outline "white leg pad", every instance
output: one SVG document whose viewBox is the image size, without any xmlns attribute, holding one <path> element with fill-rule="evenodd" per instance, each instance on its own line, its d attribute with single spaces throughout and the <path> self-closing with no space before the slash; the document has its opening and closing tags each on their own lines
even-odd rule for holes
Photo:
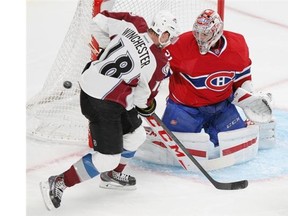
<svg viewBox="0 0 288 216">
<path fill-rule="evenodd" d="M 248 127 L 236 130 L 218 133 L 220 152 L 220 156 L 223 157 L 230 155 L 234 155 L 233 156 L 235 160 L 235 164 L 243 163 L 252 159 L 255 158 L 258 152 L 259 144 L 259 126 L 255 125 L 250 125 Z"/>
<path fill-rule="evenodd" d="M 259 149 L 267 149 L 275 147 L 276 144 L 275 131 L 276 122 L 273 120 L 267 123 L 257 123 L 256 125 L 260 126 L 259 127 Z"/>
<path fill-rule="evenodd" d="M 190 133 L 172 132 L 186 148 L 196 159 L 203 160 L 209 160 L 212 156 L 216 157 L 215 154 L 219 156 L 219 148 L 215 149 L 213 144 L 210 140 L 208 134 L 204 133 Z M 157 138 L 150 130 L 146 128 L 148 132 L 147 138 L 144 144 L 137 150 L 136 155 L 139 158 L 146 161 L 153 162 L 158 164 L 173 165 L 180 166 L 178 161 L 172 156 L 170 152 L 165 146 L 160 139 Z"/>
<path fill-rule="evenodd" d="M 219 151 L 216 150 L 217 152 L 215 156 L 215 149 L 214 145 L 210 140 L 210 138 L 208 134 L 201 132 L 203 133 L 189 133 L 177 132 L 173 132 L 173 133 L 192 155 L 197 158 L 202 159 L 206 159 L 210 158 L 219 157 Z"/>
</svg>

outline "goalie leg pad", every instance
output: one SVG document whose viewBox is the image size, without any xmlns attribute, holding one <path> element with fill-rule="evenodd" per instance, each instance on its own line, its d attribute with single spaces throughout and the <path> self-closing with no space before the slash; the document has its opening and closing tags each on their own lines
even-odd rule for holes
<svg viewBox="0 0 288 216">
<path fill-rule="evenodd" d="M 267 149 L 275 147 L 276 144 L 275 131 L 276 122 L 273 120 L 269 121 L 271 122 L 265 123 L 257 123 L 255 124 L 259 126 L 259 149 Z"/>
<path fill-rule="evenodd" d="M 230 131 L 225 132 L 221 132 L 218 134 L 220 151 L 220 155 L 223 156 L 230 155 L 234 155 L 235 160 L 235 164 L 243 163 L 252 159 L 257 155 L 259 146 L 259 126 L 255 125 L 249 125 L 248 127 Z"/>
<path fill-rule="evenodd" d="M 189 152 L 191 154 L 196 158 L 200 160 L 207 160 L 213 158 L 219 157 L 219 148 L 215 148 L 213 143 L 209 140 L 209 135 L 205 133 L 192 133 L 172 132 L 181 142 L 186 148 Z M 174 158 L 166 147 L 161 140 L 156 137 L 152 136 L 148 139 L 146 139 L 145 143 L 139 148 L 136 154 L 137 157 L 145 161 L 153 162 L 157 164 L 163 164 L 168 165 L 179 166 L 179 162 Z M 146 131 L 151 132 L 149 128 L 146 128 Z"/>
<path fill-rule="evenodd" d="M 210 140 L 210 136 L 206 133 L 191 133 L 173 132 L 173 134 L 177 137 L 190 153 L 192 155 L 200 159 L 200 158 L 204 159 L 219 157 L 219 153 L 218 148 L 215 148 L 213 143 Z"/>
</svg>

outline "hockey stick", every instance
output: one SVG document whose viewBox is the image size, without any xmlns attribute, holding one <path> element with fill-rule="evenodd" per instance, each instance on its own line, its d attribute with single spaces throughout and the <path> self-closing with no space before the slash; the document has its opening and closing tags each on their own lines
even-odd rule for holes
<svg viewBox="0 0 288 216">
<path fill-rule="evenodd" d="M 167 128 L 159 117 L 158 117 L 155 113 L 150 116 L 145 118 L 147 122 L 152 129 L 161 139 L 168 149 L 178 161 L 184 169 L 189 170 L 191 166 L 195 165 L 206 177 L 214 186 L 216 188 L 222 190 L 232 190 L 243 189 L 247 187 L 248 185 L 248 181 L 246 180 L 242 180 L 240 181 L 227 183 L 219 182 L 213 179 L 201 165 L 187 150 L 183 145 L 171 131 Z M 193 164 L 191 162 L 192 160 Z"/>
</svg>

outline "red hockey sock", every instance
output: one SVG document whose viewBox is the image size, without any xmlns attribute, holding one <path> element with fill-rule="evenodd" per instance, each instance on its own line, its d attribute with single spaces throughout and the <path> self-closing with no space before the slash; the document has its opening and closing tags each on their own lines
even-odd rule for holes
<svg viewBox="0 0 288 216">
<path fill-rule="evenodd" d="M 122 172 L 126 166 L 128 164 L 121 164 L 121 163 L 113 170 L 117 172 Z"/>
<path fill-rule="evenodd" d="M 72 186 L 81 182 L 74 167 L 75 166 L 71 166 L 68 170 L 63 173 L 64 175 L 64 182 L 67 187 L 72 187 Z"/>
</svg>

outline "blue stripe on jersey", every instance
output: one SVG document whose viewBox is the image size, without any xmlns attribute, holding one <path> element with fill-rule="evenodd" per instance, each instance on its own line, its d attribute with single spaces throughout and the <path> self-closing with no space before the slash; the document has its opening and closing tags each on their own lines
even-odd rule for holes
<svg viewBox="0 0 288 216">
<path fill-rule="evenodd" d="M 88 154 L 83 157 L 82 158 L 83 163 L 86 170 L 89 176 L 92 178 L 98 175 L 99 173 L 97 169 L 95 167 L 92 161 L 92 154 L 88 153 L 90 154 Z"/>
<path fill-rule="evenodd" d="M 231 82 L 232 81 L 236 82 L 250 75 L 250 66 L 239 72 L 228 71 L 216 72 L 209 75 L 194 77 L 188 75 L 181 72 L 181 76 L 185 79 L 196 89 L 203 89 L 207 88 L 207 84 L 210 88 L 214 89 L 211 87 L 215 86 L 217 87 L 219 81 L 222 81 L 220 82 L 225 88 L 225 84 L 227 84 Z M 210 80 L 210 76 L 211 77 L 214 76 L 213 79 Z"/>
<path fill-rule="evenodd" d="M 207 76 L 192 77 L 186 74 L 182 73 L 181 74 L 193 87 L 197 89 L 206 88 L 205 82 L 207 78 Z"/>
<path fill-rule="evenodd" d="M 235 75 L 235 81 L 237 81 L 245 77 L 250 75 L 251 69 L 250 65 L 249 67 L 245 68 L 244 70 L 240 72 L 236 72 Z"/>
</svg>

